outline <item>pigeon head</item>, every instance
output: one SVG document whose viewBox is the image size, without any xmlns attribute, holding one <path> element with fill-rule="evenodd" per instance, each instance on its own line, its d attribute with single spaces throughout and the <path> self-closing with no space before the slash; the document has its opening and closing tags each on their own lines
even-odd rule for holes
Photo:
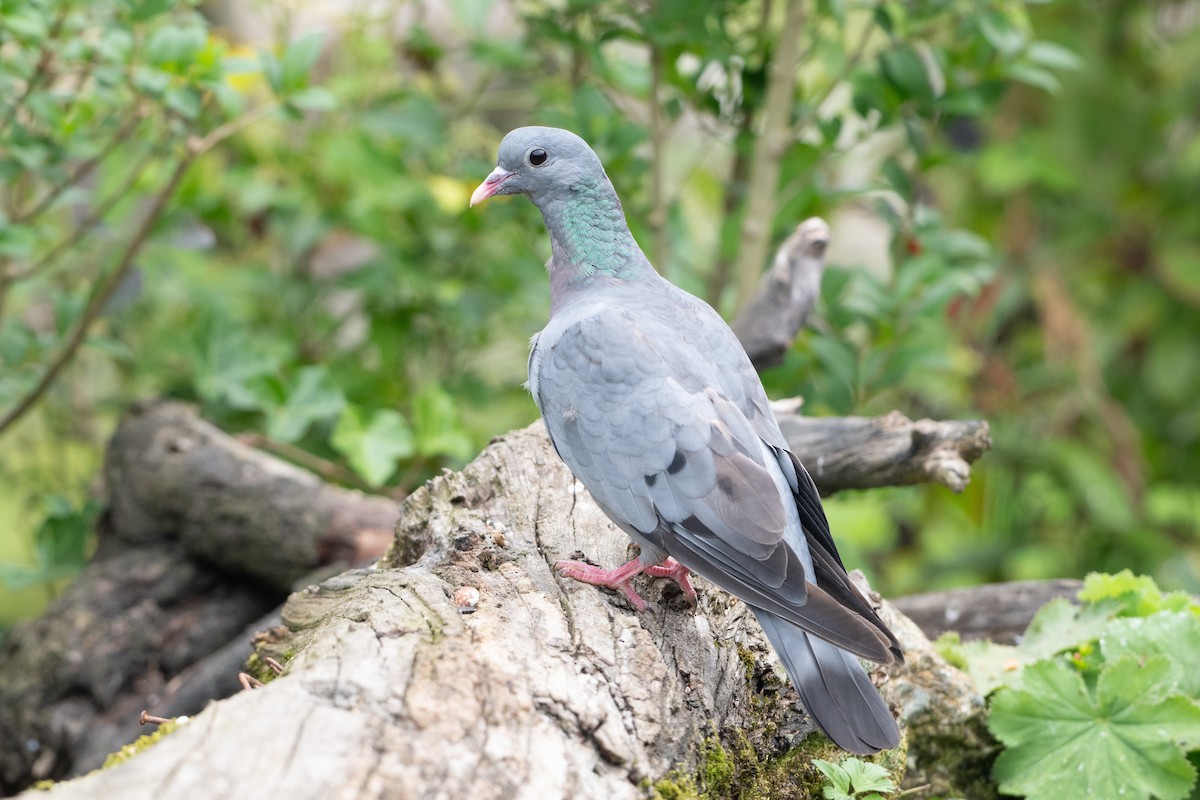
<svg viewBox="0 0 1200 800">
<path fill-rule="evenodd" d="M 512 131 L 501 141 L 497 167 L 472 194 L 470 201 L 471 207 L 495 195 L 525 194 L 537 205 L 542 206 L 544 201 L 559 194 L 571 191 L 572 187 L 604 177 L 604 171 L 599 159 L 585 141 L 571 131 L 546 127 L 522 127 Z"/>
</svg>

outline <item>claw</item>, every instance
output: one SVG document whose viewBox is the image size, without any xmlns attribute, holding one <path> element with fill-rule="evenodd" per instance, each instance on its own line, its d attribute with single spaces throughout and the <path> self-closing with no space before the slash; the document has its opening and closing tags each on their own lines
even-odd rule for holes
<svg viewBox="0 0 1200 800">
<path fill-rule="evenodd" d="M 623 565 L 609 570 L 578 561 L 559 561 L 555 563 L 554 568 L 559 576 L 574 579 L 593 585 L 610 588 L 621 591 L 633 606 L 640 612 L 646 610 L 647 604 L 632 587 L 632 578 L 644 570 L 639 561 L 635 559 Z"/>
<path fill-rule="evenodd" d="M 651 566 L 645 569 L 645 573 L 651 577 L 668 579 L 674 581 L 679 587 L 688 603 L 694 606 L 698 603 L 697 593 L 690 581 L 690 570 L 672 558 L 668 558 L 659 565 Z"/>
<path fill-rule="evenodd" d="M 554 563 L 554 569 L 557 576 L 581 581 L 593 585 L 619 590 L 639 612 L 647 610 L 647 604 L 633 588 L 631 579 L 643 572 L 652 577 L 670 579 L 677 583 L 688 602 L 694 606 L 697 601 L 697 594 L 689 579 L 690 571 L 673 559 L 669 558 L 657 565 L 645 566 L 636 558 L 618 567 L 609 570 L 579 561 L 564 560 Z"/>
</svg>

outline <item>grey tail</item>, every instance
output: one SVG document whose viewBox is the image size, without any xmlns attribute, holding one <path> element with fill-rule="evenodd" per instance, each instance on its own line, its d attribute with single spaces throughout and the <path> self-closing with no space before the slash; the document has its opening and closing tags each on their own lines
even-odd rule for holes
<svg viewBox="0 0 1200 800">
<path fill-rule="evenodd" d="M 806 710 L 819 727 L 840 747 L 852 753 L 866 755 L 897 746 L 901 737 L 897 723 L 861 665 L 853 655 L 822 639 L 810 635 L 797 626 L 767 611 L 755 608 L 754 613 L 799 693 Z"/>
</svg>

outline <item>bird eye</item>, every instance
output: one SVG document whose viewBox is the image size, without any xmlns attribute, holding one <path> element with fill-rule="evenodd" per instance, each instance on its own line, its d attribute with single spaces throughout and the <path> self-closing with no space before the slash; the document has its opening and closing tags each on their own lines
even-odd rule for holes
<svg viewBox="0 0 1200 800">
<path fill-rule="evenodd" d="M 547 152 L 541 148 L 534 148 L 527 154 L 527 159 L 530 164 L 535 167 L 543 165 L 546 161 L 548 157 Z"/>
</svg>

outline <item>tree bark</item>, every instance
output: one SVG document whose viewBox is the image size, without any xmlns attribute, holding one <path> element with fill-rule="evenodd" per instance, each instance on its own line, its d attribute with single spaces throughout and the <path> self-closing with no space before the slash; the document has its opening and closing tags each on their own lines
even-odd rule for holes
<svg viewBox="0 0 1200 800">
<path fill-rule="evenodd" d="M 927 419 L 912 421 L 896 410 L 878 417 L 804 417 L 796 413 L 797 400 L 773 403 L 776 416 L 789 445 L 806 466 L 823 496 L 844 489 L 860 489 L 934 482 L 960 493 L 970 479 L 970 463 L 978 459 L 991 445 L 989 427 L 985 421 L 939 421 Z"/>
<path fill-rule="evenodd" d="M 461 473 L 446 473 L 412 495 L 399 510 L 395 543 L 377 569 L 350 571 L 293 594 L 281 613 L 285 628 L 262 640 L 259 652 L 287 662 L 287 673 L 266 687 L 214 703 L 151 749 L 119 765 L 58 786 L 54 796 L 70 798 L 285 796 L 292 798 L 525 797 L 644 797 L 640 783 L 691 774 L 720 747 L 753 780 L 799 782 L 816 778 L 808 764 L 779 758 L 812 728 L 745 605 L 702 583 L 698 608 L 689 608 L 669 583 L 646 579 L 638 586 L 654 611 L 637 615 L 621 596 L 554 577 L 551 564 L 580 552 L 602 565 L 623 560 L 628 539 L 612 526 L 554 454 L 539 423 L 498 439 Z M 964 762 L 984 772 L 991 747 L 982 723 L 982 702 L 965 676 L 949 667 L 930 649 L 920 630 L 885 604 L 883 612 L 909 654 L 907 665 L 873 673 L 909 730 L 909 780 L 953 790 L 973 780 L 941 769 L 928 758 L 928 743 L 962 742 Z M 156 413 L 164 429 L 136 441 L 170 441 L 184 411 L 170 404 Z M 163 577 L 158 574 L 129 592 L 152 597 Z M 218 502 L 212 494 L 207 505 L 189 504 L 183 513 L 203 516 Z M 809 751 L 836 756 L 818 736 L 802 745 Z M 464 586 L 480 592 L 476 607 L 455 596 Z M 121 571 L 119 562 L 104 558 L 88 569 Z M 890 763 L 897 774 L 905 771 L 904 753 L 893 753 Z M 94 620 L 97 640 L 111 631 L 101 618 Z M 198 605 L 201 617 L 223 619 L 218 611 Z M 79 647 L 89 660 L 99 642 L 89 641 Z M 150 452 L 173 458 L 179 451 L 165 446 Z M 109 697 L 131 687 L 108 685 Z M 147 504 L 176 514 L 177 506 Z"/>
<path fill-rule="evenodd" d="M 261 630 L 295 583 L 320 570 L 328 575 L 374 559 L 390 545 L 400 503 L 327 485 L 309 473 L 246 446 L 202 420 L 187 406 L 170 402 L 141 404 L 129 413 L 110 442 L 105 461 L 106 509 L 99 526 L 99 548 L 93 560 L 43 616 L 14 629 L 0 648 L 0 793 L 7 794 L 42 778 L 70 776 L 97 767 L 108 754 L 138 736 L 138 713 L 145 708 L 174 715 L 196 713 L 211 699 L 234 693 L 252 630 Z"/>
</svg>

